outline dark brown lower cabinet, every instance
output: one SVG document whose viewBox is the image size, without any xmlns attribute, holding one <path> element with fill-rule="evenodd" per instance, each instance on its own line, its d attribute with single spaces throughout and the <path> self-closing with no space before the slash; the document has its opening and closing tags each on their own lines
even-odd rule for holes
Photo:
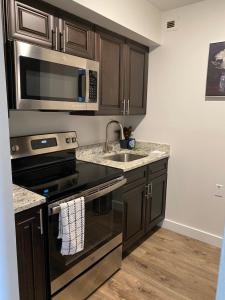
<svg viewBox="0 0 225 300">
<path fill-rule="evenodd" d="M 134 188 L 124 192 L 123 196 L 124 210 L 124 217 L 125 215 L 124 221 L 123 234 L 124 244 L 124 248 L 128 248 L 136 241 L 143 236 L 145 228 L 145 214 L 144 216 L 145 208 L 145 185 L 141 184 L 143 185 L 137 186 Z"/>
<path fill-rule="evenodd" d="M 146 231 L 149 231 L 162 221 L 165 217 L 166 192 L 167 180 L 167 175 L 165 174 L 158 177 L 152 178 L 150 178 L 149 187 L 149 195 L 146 196 Z"/>
<path fill-rule="evenodd" d="M 18 265 L 19 286 L 20 296 L 20 300 L 43 300 L 48 299 L 48 288 L 47 265 L 47 261 L 45 239 L 45 227 L 41 219 L 43 216 L 44 212 L 42 207 L 39 207 L 22 212 L 16 214 L 15 218 L 16 224 L 17 257 Z"/>
<path fill-rule="evenodd" d="M 166 197 L 167 175 L 167 167 L 168 159 L 163 159 L 153 163 L 144 167 L 139 168 L 124 174 L 127 179 L 127 183 L 124 188 L 123 198 L 124 206 L 124 215 L 123 238 L 123 250 L 124 252 L 133 246 L 165 218 Z"/>
</svg>

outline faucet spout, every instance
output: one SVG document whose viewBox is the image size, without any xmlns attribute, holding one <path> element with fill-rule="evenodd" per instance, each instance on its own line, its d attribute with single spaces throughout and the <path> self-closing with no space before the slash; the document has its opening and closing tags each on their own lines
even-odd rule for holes
<svg viewBox="0 0 225 300">
<path fill-rule="evenodd" d="M 120 139 L 123 140 L 125 139 L 123 131 L 123 127 L 121 123 L 119 121 L 115 120 L 110 120 L 112 121 L 109 121 L 106 127 L 106 137 L 105 148 L 105 152 L 110 152 L 109 147 L 109 143 L 108 130 L 110 126 L 110 125 L 114 123 L 118 125 L 120 129 Z"/>
</svg>

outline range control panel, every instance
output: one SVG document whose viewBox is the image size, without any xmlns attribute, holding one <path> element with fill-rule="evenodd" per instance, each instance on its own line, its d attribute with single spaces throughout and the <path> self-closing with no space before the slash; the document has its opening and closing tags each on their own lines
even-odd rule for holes
<svg viewBox="0 0 225 300">
<path fill-rule="evenodd" d="M 12 159 L 25 157 L 54 152 L 78 148 L 77 135 L 75 131 L 69 131 L 71 132 L 56 133 L 27 136 L 17 137 L 13 137 L 10 139 L 11 149 L 11 157 Z"/>
</svg>

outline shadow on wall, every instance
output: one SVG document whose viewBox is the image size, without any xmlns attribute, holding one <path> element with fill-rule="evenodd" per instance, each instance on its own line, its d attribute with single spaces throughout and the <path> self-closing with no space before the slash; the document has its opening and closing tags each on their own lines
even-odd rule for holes
<svg viewBox="0 0 225 300">
<path fill-rule="evenodd" d="M 144 121 L 147 116 L 148 115 L 137 115 L 133 116 L 126 116 L 124 122 L 124 124 L 123 125 L 127 127 L 132 126 L 133 131 L 135 131 L 142 122 L 143 121 Z"/>
</svg>

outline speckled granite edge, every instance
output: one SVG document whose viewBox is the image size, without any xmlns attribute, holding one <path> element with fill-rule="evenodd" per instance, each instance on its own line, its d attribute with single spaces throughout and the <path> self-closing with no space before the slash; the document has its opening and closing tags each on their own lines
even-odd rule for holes
<svg viewBox="0 0 225 300">
<path fill-rule="evenodd" d="M 132 170 L 139 167 L 143 166 L 170 156 L 170 146 L 166 144 L 151 143 L 143 142 L 137 142 L 135 150 L 120 149 L 119 143 L 115 143 L 110 144 L 113 148 L 110 153 L 104 153 L 103 148 L 104 150 L 104 144 L 98 144 L 80 147 L 76 153 L 77 159 L 80 160 L 108 166 L 121 169 L 125 172 Z M 134 161 L 128 162 L 118 162 L 107 159 L 107 157 L 118 153 L 130 153 L 142 155 L 146 155 L 147 156 Z"/>
<path fill-rule="evenodd" d="M 13 200 L 14 212 L 16 213 L 21 212 L 25 210 L 29 209 L 33 207 L 38 206 L 46 202 L 46 201 L 45 197 L 42 196 L 25 189 L 16 185 L 13 185 Z"/>
</svg>

